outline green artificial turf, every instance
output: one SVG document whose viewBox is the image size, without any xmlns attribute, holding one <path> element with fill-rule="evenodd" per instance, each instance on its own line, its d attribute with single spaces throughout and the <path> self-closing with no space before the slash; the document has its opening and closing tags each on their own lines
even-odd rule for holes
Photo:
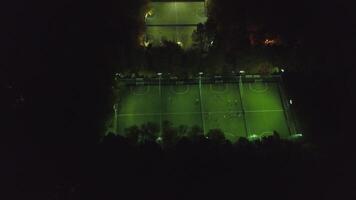
<svg viewBox="0 0 356 200">
<path fill-rule="evenodd" d="M 199 89 L 198 85 L 172 85 L 170 86 L 162 86 L 162 106 L 163 120 L 167 120 L 173 123 L 174 126 L 185 125 L 191 126 L 195 125 L 202 126 L 201 111 L 199 93 Z"/>
<path fill-rule="evenodd" d="M 152 15 L 146 18 L 146 25 L 195 25 L 206 21 L 205 10 L 204 12 L 205 7 L 204 2 L 152 2 L 150 6 Z"/>
<path fill-rule="evenodd" d="M 175 128 L 181 125 L 191 126 L 198 125 L 207 133 L 210 129 L 221 129 L 225 134 L 226 138 L 232 141 L 236 141 L 240 137 L 247 137 L 253 135 L 264 136 L 273 134 L 275 130 L 283 137 L 288 137 L 290 134 L 283 106 L 278 83 L 266 83 L 260 82 L 244 83 L 242 86 L 237 83 L 202 84 L 200 90 L 198 80 L 196 84 L 184 85 L 178 85 L 174 84 L 170 85 L 130 86 L 126 87 L 127 93 L 122 98 L 119 103 L 118 118 L 118 126 L 117 131 L 122 134 L 125 129 L 133 125 L 140 125 L 149 122 L 153 122 L 159 124 L 166 120 L 171 122 Z"/>
<path fill-rule="evenodd" d="M 146 23 L 147 27 L 146 32 L 146 40 L 154 45 L 160 45 L 162 41 L 170 41 L 179 43 L 183 48 L 189 48 L 192 44 L 192 34 L 196 29 L 196 25 L 200 23 L 204 23 L 207 19 L 205 12 L 205 7 L 204 2 L 152 2 L 150 5 L 151 9 L 150 13 L 153 14 L 146 18 Z"/>
</svg>

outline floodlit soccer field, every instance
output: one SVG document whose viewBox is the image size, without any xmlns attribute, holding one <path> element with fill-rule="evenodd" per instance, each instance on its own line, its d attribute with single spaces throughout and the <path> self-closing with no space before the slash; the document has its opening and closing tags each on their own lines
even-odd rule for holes
<svg viewBox="0 0 356 200">
<path fill-rule="evenodd" d="M 202 22 L 206 21 L 205 8 L 204 2 L 152 2 L 150 6 L 151 7 L 150 14 L 146 19 L 146 24 L 149 25 L 195 25 Z"/>
<path fill-rule="evenodd" d="M 203 1 L 201 2 L 152 2 L 150 5 L 151 9 L 146 16 L 146 23 L 147 27 L 146 32 L 146 41 L 148 41 L 155 45 L 159 45 L 161 41 L 166 40 L 176 42 L 181 44 L 183 48 L 190 47 L 192 42 L 192 36 L 193 32 L 196 28 L 196 25 L 200 23 L 204 23 L 207 19 L 205 11 L 205 6 Z"/>
<path fill-rule="evenodd" d="M 182 125 L 192 126 L 196 125 L 202 128 L 206 134 L 211 129 L 220 128 L 225 134 L 226 138 L 231 141 L 235 141 L 240 137 L 263 136 L 271 135 L 275 130 L 283 137 L 287 137 L 291 134 L 287 112 L 283 103 L 283 97 L 281 94 L 281 89 L 278 82 L 270 82 L 256 81 L 242 84 L 236 83 L 203 83 L 200 85 L 197 79 L 196 83 L 184 84 L 184 83 L 164 85 L 129 85 L 125 86 L 126 94 L 118 103 L 117 132 L 124 133 L 125 129 L 133 125 L 140 125 L 149 122 L 160 124 L 166 120 L 172 122 L 174 127 Z"/>
</svg>

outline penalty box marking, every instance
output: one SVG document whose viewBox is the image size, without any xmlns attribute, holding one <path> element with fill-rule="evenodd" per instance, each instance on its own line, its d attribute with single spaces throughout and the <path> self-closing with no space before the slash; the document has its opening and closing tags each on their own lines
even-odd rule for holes
<svg viewBox="0 0 356 200">
<path fill-rule="evenodd" d="M 130 87 L 130 89 L 133 94 L 133 95 L 138 96 L 145 95 L 149 93 L 150 92 L 150 88 L 149 85 L 135 85 L 137 86 Z M 134 88 L 136 87 L 144 87 L 147 89 L 145 90 L 143 91 L 145 92 L 136 92 Z"/>
<path fill-rule="evenodd" d="M 249 87 L 249 88 L 252 92 L 259 93 L 264 93 L 269 90 L 269 86 L 268 83 L 263 83 L 264 87 L 263 89 L 255 89 L 252 84 L 253 83 L 248 83 Z M 257 83 L 259 82 L 254 82 Z"/>
<path fill-rule="evenodd" d="M 218 90 L 213 88 L 215 84 L 210 84 L 210 89 L 212 92 L 221 94 L 222 93 L 226 93 L 229 88 L 227 83 L 226 85 L 224 82 L 223 86 L 224 84 L 224 90 Z"/>
<path fill-rule="evenodd" d="M 175 86 L 170 86 L 170 89 L 172 93 L 180 95 L 183 94 L 187 94 L 189 92 L 190 88 L 188 85 L 185 85 L 181 84 L 183 85 L 178 84 Z M 178 86 L 186 86 L 185 90 L 183 92 L 179 92 L 174 90 L 175 89 L 173 88 Z"/>
</svg>

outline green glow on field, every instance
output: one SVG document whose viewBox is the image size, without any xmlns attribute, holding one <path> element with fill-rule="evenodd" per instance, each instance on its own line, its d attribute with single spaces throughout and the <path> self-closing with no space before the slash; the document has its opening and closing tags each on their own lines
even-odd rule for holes
<svg viewBox="0 0 356 200">
<path fill-rule="evenodd" d="M 248 139 L 253 140 L 261 139 L 259 138 L 261 137 L 255 134 L 250 134 L 252 135 L 248 136 Z"/>
<path fill-rule="evenodd" d="M 192 45 L 192 36 L 197 24 L 206 22 L 207 18 L 205 14 L 200 11 L 205 10 L 204 2 L 151 2 L 152 11 L 145 14 L 145 21 L 147 25 L 146 36 L 151 41 L 153 45 L 160 45 L 162 40 L 166 40 L 179 43 L 177 45 L 187 48 Z"/>
<path fill-rule="evenodd" d="M 290 136 L 290 135 L 283 107 L 278 88 L 278 83 L 267 83 L 259 82 L 245 83 L 239 88 L 239 83 L 217 84 L 203 84 L 199 87 L 199 79 L 196 79 L 195 84 L 181 84 L 163 85 L 159 86 L 157 80 L 157 85 L 146 85 L 126 86 L 124 96 L 121 97 L 117 107 L 117 129 L 119 133 L 123 133 L 125 129 L 135 124 L 139 126 L 148 122 L 159 124 L 166 120 L 171 121 L 174 128 L 183 125 L 190 127 L 195 125 L 203 129 L 207 132 L 212 129 L 220 129 L 225 133 L 225 137 L 231 141 L 235 141 L 241 137 L 247 137 L 252 140 L 258 139 L 264 136 L 269 135 L 275 131 L 279 133 L 284 139 Z M 297 134 L 292 137 L 301 137 L 303 134 Z M 157 74 L 160 78 L 163 74 L 158 72 Z M 198 72 L 199 76 L 203 76 L 203 72 Z M 243 94 L 240 94 L 239 90 L 243 90 Z"/>
<path fill-rule="evenodd" d="M 294 134 L 293 137 L 303 137 L 303 135 L 301 134 Z"/>
</svg>

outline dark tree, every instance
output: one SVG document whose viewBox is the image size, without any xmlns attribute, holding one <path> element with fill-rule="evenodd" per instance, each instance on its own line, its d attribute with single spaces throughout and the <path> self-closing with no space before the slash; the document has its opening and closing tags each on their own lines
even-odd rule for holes
<svg viewBox="0 0 356 200">
<path fill-rule="evenodd" d="M 196 125 L 194 126 L 192 126 L 188 133 L 186 134 L 188 134 L 188 138 L 192 139 L 193 140 L 199 140 L 204 137 L 204 133 L 201 127 L 200 127 Z"/>
<path fill-rule="evenodd" d="M 164 121 L 162 127 L 163 128 L 162 137 L 161 135 L 163 144 L 166 147 L 172 147 L 177 143 L 179 138 L 178 136 L 178 132 L 176 128 L 172 127 L 172 123 L 168 121 Z"/>
<path fill-rule="evenodd" d="M 216 143 L 221 144 L 225 143 L 226 140 L 225 137 L 224 133 L 219 129 L 213 129 L 209 130 L 209 131 L 206 136 L 211 140 Z"/>
<path fill-rule="evenodd" d="M 142 132 L 137 125 L 135 125 L 130 127 L 126 129 L 125 130 L 125 136 L 129 141 L 131 144 L 135 144 L 141 142 L 141 140 L 140 142 Z"/>
<path fill-rule="evenodd" d="M 157 139 L 159 131 L 159 127 L 158 124 L 150 122 L 141 125 L 141 136 L 142 140 L 147 141 L 145 140 L 151 141 L 155 141 Z"/>
</svg>

